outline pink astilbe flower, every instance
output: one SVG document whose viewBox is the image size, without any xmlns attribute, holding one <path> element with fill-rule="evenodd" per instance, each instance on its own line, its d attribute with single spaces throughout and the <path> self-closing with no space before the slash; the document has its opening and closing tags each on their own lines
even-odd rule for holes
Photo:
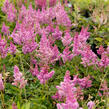
<svg viewBox="0 0 109 109">
<path fill-rule="evenodd" d="M 16 47 L 11 41 L 10 44 L 9 50 L 11 54 L 15 54 L 16 52 Z"/>
<path fill-rule="evenodd" d="M 41 70 L 37 76 L 37 77 L 40 81 L 41 84 L 45 84 L 54 74 L 55 72 L 54 71 L 48 72 L 47 68 L 46 67 L 42 67 L 44 68 L 41 68 Z"/>
<path fill-rule="evenodd" d="M 88 79 L 90 79 L 90 77 L 88 76 L 86 77 L 85 77 L 81 79 L 78 80 L 78 84 L 79 84 L 81 88 L 88 88 L 92 86 L 91 82 L 92 84 L 92 81 Z"/>
<path fill-rule="evenodd" d="M 93 101 L 89 101 L 87 105 L 88 107 L 88 109 L 93 109 L 95 107 L 95 103 Z"/>
<path fill-rule="evenodd" d="M 56 5 L 57 0 L 49 0 L 49 5 L 50 7 Z"/>
<path fill-rule="evenodd" d="M 61 96 L 62 98 L 62 96 L 66 99 L 65 103 L 57 104 L 57 108 L 59 109 L 63 108 L 61 109 L 76 109 L 80 106 L 79 105 L 75 97 L 75 94 L 74 94 L 76 90 L 76 87 L 74 87 L 74 83 L 73 85 L 70 79 L 70 74 L 69 73 L 71 72 L 67 71 L 65 77 L 64 78 L 64 82 L 61 82 L 60 86 L 56 86 L 56 87 L 58 90 L 59 96 Z"/>
<path fill-rule="evenodd" d="M 14 104 L 13 102 L 12 107 L 12 109 L 18 109 L 15 102 Z"/>
<path fill-rule="evenodd" d="M 85 77 L 81 79 L 77 76 L 79 75 L 74 76 L 73 80 L 71 80 L 70 73 L 69 71 L 66 71 L 66 73 L 64 77 L 64 81 L 60 83 L 60 86 L 56 86 L 57 90 L 56 94 L 53 96 L 52 97 L 53 99 L 57 99 L 58 101 L 62 101 L 65 103 L 57 103 L 57 108 L 60 109 L 78 109 L 79 107 L 79 103 L 78 105 L 77 99 L 80 100 L 80 97 L 84 96 L 83 95 L 82 89 L 85 88 L 91 87 L 91 82 L 93 81 L 89 80 L 89 77 Z M 79 85 L 81 87 L 76 87 Z"/>
<path fill-rule="evenodd" d="M 10 31 L 9 33 L 9 27 L 4 24 L 6 23 L 3 23 L 1 31 L 2 33 L 3 31 L 4 35 L 9 35 Z"/>
<path fill-rule="evenodd" d="M 62 33 L 59 29 L 57 26 L 55 30 L 53 34 L 52 32 L 52 35 L 55 40 L 57 40 L 61 39 L 62 35 Z"/>
<path fill-rule="evenodd" d="M 64 46 L 69 46 L 71 43 L 73 39 L 70 35 L 69 32 L 66 32 L 64 37 L 62 37 L 62 42 Z"/>
<path fill-rule="evenodd" d="M 2 10 L 6 15 L 7 13 L 7 20 L 11 22 L 15 21 L 16 17 L 17 10 L 15 9 L 14 5 L 7 0 L 6 0 L 3 7 L 2 6 Z"/>
<path fill-rule="evenodd" d="M 9 8 L 10 4 L 9 0 L 5 0 L 4 5 L 2 8 L 2 10 L 4 13 L 8 13 L 7 12 Z"/>
<path fill-rule="evenodd" d="M 17 24 L 18 27 L 16 27 L 11 36 L 13 38 L 14 42 L 15 43 L 21 45 L 23 45 L 22 50 L 24 54 L 29 53 L 35 50 L 38 46 L 39 45 L 35 42 L 35 38 L 36 34 L 35 35 L 34 30 L 30 29 L 30 31 L 28 27 L 27 29 L 23 24 Z"/>
<path fill-rule="evenodd" d="M 4 90 L 4 86 L 2 78 L 2 74 L 0 74 L 0 91 Z"/>
<path fill-rule="evenodd" d="M 97 53 L 101 55 L 104 51 L 103 45 L 102 47 L 101 45 L 97 51 Z"/>
<path fill-rule="evenodd" d="M 5 58 L 6 57 L 8 52 L 7 41 L 5 39 L 1 39 L 1 35 L 0 37 L 0 53 L 2 58 Z"/>
<path fill-rule="evenodd" d="M 38 54 L 36 55 L 40 58 L 40 62 L 44 64 L 48 64 L 56 62 L 60 57 L 60 56 L 57 46 L 53 46 L 55 47 L 51 46 L 51 45 L 45 34 L 43 34 L 42 38 L 41 36 L 40 47 L 38 51 L 37 49 Z"/>
<path fill-rule="evenodd" d="M 35 68 L 33 70 L 32 68 L 32 72 L 31 70 L 33 76 L 37 76 L 40 72 L 39 72 L 37 64 L 35 64 Z"/>
<path fill-rule="evenodd" d="M 60 3 L 56 5 L 55 9 L 56 13 L 55 11 L 56 15 L 56 20 L 58 25 L 62 25 L 67 27 L 71 27 L 71 22 L 65 10 L 64 9 L 64 8 Z"/>
<path fill-rule="evenodd" d="M 27 80 L 25 80 L 21 72 L 20 72 L 18 67 L 16 66 L 14 66 L 14 82 L 11 84 L 14 85 L 20 88 L 20 89 L 24 88 L 27 83 Z"/>
<path fill-rule="evenodd" d="M 106 79 L 101 85 L 100 91 L 103 91 L 103 95 L 105 96 L 109 96 L 109 90 Z M 102 95 L 100 92 L 99 93 Z"/>
<path fill-rule="evenodd" d="M 35 50 L 38 46 L 38 44 L 36 42 L 32 41 L 30 42 L 26 42 L 23 46 L 22 50 L 24 54 L 30 53 Z"/>
<path fill-rule="evenodd" d="M 84 28 L 82 27 L 80 34 L 76 33 L 76 35 L 74 37 L 73 42 L 74 40 L 73 47 L 73 53 L 76 55 L 82 54 L 81 53 L 84 47 L 85 44 L 86 46 L 86 42 L 89 37 L 89 32 L 87 32 L 88 28 Z"/>
<path fill-rule="evenodd" d="M 9 9 L 7 13 L 7 20 L 11 22 L 15 21 L 16 17 L 17 10 L 15 8 L 12 4 L 10 4 Z"/>
<path fill-rule="evenodd" d="M 87 66 L 96 65 L 98 63 L 97 56 L 91 49 L 89 45 L 84 45 L 83 51 L 81 51 L 82 59 L 81 57 L 82 61 L 81 64 L 82 64 L 86 67 Z"/>
<path fill-rule="evenodd" d="M 37 6 L 41 8 L 45 8 L 47 4 L 47 0 L 35 0 L 36 7 Z"/>
<path fill-rule="evenodd" d="M 67 46 L 64 50 L 62 55 L 61 55 L 64 63 L 67 61 L 71 61 L 74 55 L 70 52 L 68 47 Z"/>
</svg>

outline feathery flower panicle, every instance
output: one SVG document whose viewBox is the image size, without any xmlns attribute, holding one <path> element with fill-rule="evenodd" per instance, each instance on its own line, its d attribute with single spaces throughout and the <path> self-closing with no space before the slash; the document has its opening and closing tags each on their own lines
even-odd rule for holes
<svg viewBox="0 0 109 109">
<path fill-rule="evenodd" d="M 10 44 L 9 50 L 11 54 L 15 54 L 16 52 L 16 47 L 11 41 Z"/>
<path fill-rule="evenodd" d="M 47 4 L 47 0 L 35 0 L 36 7 L 37 6 L 40 8 L 45 8 Z"/>
<path fill-rule="evenodd" d="M 3 31 L 4 35 L 9 35 L 10 31 L 9 32 L 9 27 L 4 24 L 6 23 L 3 23 L 1 31 L 2 33 Z"/>
<path fill-rule="evenodd" d="M 86 31 L 89 29 L 87 28 L 82 27 L 80 34 L 76 33 L 76 35 L 75 35 L 73 40 L 74 42 L 73 47 L 73 51 L 72 52 L 76 55 L 82 54 L 81 53 L 84 47 L 84 45 L 87 45 L 86 42 L 89 37 L 90 33 Z"/>
<path fill-rule="evenodd" d="M 20 89 L 24 88 L 27 83 L 27 80 L 25 80 L 21 72 L 20 72 L 18 67 L 16 66 L 14 66 L 14 82 L 11 84 L 14 85 L 20 88 Z"/>
<path fill-rule="evenodd" d="M 64 7 L 59 3 L 58 3 L 55 8 L 56 18 L 57 23 L 58 25 L 62 25 L 67 27 L 71 27 L 71 22 L 65 10 L 64 11 Z"/>
<path fill-rule="evenodd" d="M 61 38 L 62 40 L 63 45 L 65 46 L 69 46 L 71 43 L 73 39 L 70 35 L 70 33 L 68 32 L 66 32 L 64 37 Z"/>
<path fill-rule="evenodd" d="M 86 67 L 87 66 L 96 65 L 98 63 L 97 56 L 91 49 L 89 45 L 84 45 L 84 47 L 82 51 L 81 50 L 81 54 L 82 58 L 81 57 L 82 61 L 81 64 L 82 64 Z"/>
<path fill-rule="evenodd" d="M 0 91 L 4 90 L 4 86 L 2 78 L 2 74 L 0 74 Z"/>
<path fill-rule="evenodd" d="M 88 109 L 93 109 L 95 107 L 95 103 L 93 101 L 89 101 L 87 105 L 88 107 Z"/>
<path fill-rule="evenodd" d="M 32 74 L 33 76 L 37 76 L 40 72 L 39 72 L 37 64 L 35 64 L 35 68 L 32 70 Z"/>
<path fill-rule="evenodd" d="M 13 5 L 11 4 L 10 3 L 9 9 L 7 13 L 7 20 L 10 22 L 14 22 L 16 18 L 16 15 L 17 11 Z"/>
<path fill-rule="evenodd" d="M 2 8 L 2 10 L 4 13 L 8 13 L 7 12 L 9 8 L 10 4 L 9 0 L 5 0 L 4 5 Z"/>
<path fill-rule="evenodd" d="M 90 77 L 88 76 L 86 77 L 85 77 L 81 79 L 78 80 L 78 84 L 79 84 L 81 88 L 88 88 L 92 86 L 91 82 L 92 84 L 92 81 L 88 79 L 90 79 Z"/>
<path fill-rule="evenodd" d="M 79 105 L 75 97 L 76 88 L 70 79 L 70 72 L 68 71 L 66 71 L 66 74 L 64 78 L 64 82 L 61 82 L 60 86 L 56 86 L 56 87 L 58 90 L 58 92 L 59 96 L 64 97 L 66 99 L 65 103 L 63 103 L 59 104 L 58 102 L 57 107 L 59 109 L 63 108 L 61 109 L 76 109 L 80 106 Z"/>
<path fill-rule="evenodd" d="M 49 5 L 50 7 L 56 5 L 57 0 L 49 0 Z"/>
<path fill-rule="evenodd" d="M 13 102 L 12 107 L 12 109 L 18 109 L 15 102 L 14 104 Z"/>
<path fill-rule="evenodd" d="M 6 15 L 7 13 L 7 20 L 11 22 L 15 21 L 16 17 L 17 10 L 15 9 L 14 5 L 7 0 L 6 0 L 3 7 L 2 6 L 2 10 Z"/>
<path fill-rule="evenodd" d="M 64 64 L 66 61 L 71 61 L 74 55 L 72 55 L 74 54 L 70 52 L 68 47 L 66 47 L 63 52 L 63 54 L 61 54 Z"/>
<path fill-rule="evenodd" d="M 38 46 L 38 44 L 34 41 L 30 41 L 32 42 L 27 42 L 23 45 L 22 50 L 24 54 L 30 53 L 34 51 Z"/>
<path fill-rule="evenodd" d="M 55 40 L 60 40 L 62 36 L 62 32 L 60 31 L 58 27 L 57 26 L 55 30 L 53 34 L 52 32 L 52 35 Z"/>
<path fill-rule="evenodd" d="M 101 55 L 103 52 L 104 54 L 104 50 L 103 46 L 100 46 L 98 50 L 97 49 L 97 53 Z"/>
<path fill-rule="evenodd" d="M 7 45 L 7 41 L 6 40 L 1 38 L 1 34 L 0 36 L 0 53 L 2 58 L 5 58 L 7 55 L 9 47 L 8 49 Z"/>
<path fill-rule="evenodd" d="M 65 103 L 57 103 L 57 108 L 60 109 L 78 109 L 79 107 L 79 103 L 78 105 L 77 99 L 78 99 L 83 95 L 82 90 L 82 88 L 86 88 L 91 87 L 91 85 L 92 81 L 88 79 L 90 78 L 89 77 L 85 77 L 81 79 L 77 76 L 79 75 L 74 76 L 73 80 L 71 80 L 70 73 L 69 71 L 66 71 L 66 73 L 64 77 L 64 81 L 60 83 L 60 86 L 56 86 L 57 90 L 58 90 L 54 96 L 52 96 L 53 99 L 57 99 L 58 101 L 62 101 Z M 78 88 L 77 85 L 81 86 Z"/>
<path fill-rule="evenodd" d="M 60 58 L 59 53 L 57 46 L 51 46 L 51 45 L 45 34 L 45 32 L 41 38 L 39 51 L 38 49 L 37 52 L 38 54 L 36 55 L 40 58 L 40 62 L 44 64 L 48 64 L 56 62 L 59 58 Z"/>
<path fill-rule="evenodd" d="M 109 89 L 107 83 L 107 81 L 105 79 L 104 81 L 101 85 L 100 91 L 103 91 L 103 95 L 105 96 L 109 96 Z M 99 93 L 102 95 L 100 92 Z"/>
<path fill-rule="evenodd" d="M 37 77 L 40 81 L 41 84 L 45 84 L 51 77 L 52 79 L 52 75 L 53 76 L 55 72 L 54 71 L 48 72 L 47 68 L 46 67 L 42 67 L 44 68 L 41 68 L 41 70 L 37 76 Z"/>
</svg>

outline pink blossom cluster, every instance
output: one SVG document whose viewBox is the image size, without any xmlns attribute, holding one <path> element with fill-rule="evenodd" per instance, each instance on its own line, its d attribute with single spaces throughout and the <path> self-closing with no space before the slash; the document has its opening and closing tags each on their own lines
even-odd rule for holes
<svg viewBox="0 0 109 109">
<path fill-rule="evenodd" d="M 46 0 L 35 0 L 35 3 L 37 7 L 42 8 L 46 8 L 47 7 L 47 3 L 50 7 L 56 5 L 57 0 L 48 0 L 50 1 Z"/>
<path fill-rule="evenodd" d="M 27 83 L 27 80 L 24 79 L 23 75 L 19 70 L 19 69 L 15 64 L 14 69 L 14 82 L 11 84 L 14 85 L 20 88 L 20 89 L 24 88 Z"/>
<path fill-rule="evenodd" d="M 109 64 L 109 57 L 108 55 L 109 51 L 109 47 L 107 47 L 106 51 L 101 45 L 98 50 L 99 51 L 97 51 L 100 56 L 101 54 L 101 59 L 98 59 L 97 55 L 92 51 L 90 45 L 86 42 L 89 37 L 89 32 L 87 32 L 87 29 L 89 28 L 84 29 L 83 27 L 79 35 L 77 34 L 75 35 L 73 41 L 74 41 L 73 45 L 73 49 L 72 51 L 74 54 L 74 56 L 79 55 L 81 55 L 81 61 L 82 59 L 81 65 L 82 63 L 85 67 L 88 66 L 95 65 L 93 66 L 97 65 L 97 66 L 106 68 Z"/>
<path fill-rule="evenodd" d="M 58 109 L 78 109 L 79 107 L 79 103 L 78 105 L 77 99 L 80 98 L 81 94 L 82 96 L 82 89 L 85 88 L 91 87 L 91 85 L 92 81 L 88 79 L 90 78 L 89 77 L 85 77 L 81 79 L 79 78 L 77 77 L 79 76 L 74 76 L 73 80 L 71 80 L 70 73 L 69 71 L 66 71 L 66 73 L 64 77 L 64 82 L 62 82 L 61 81 L 60 86 L 56 86 L 56 87 L 58 90 L 56 94 L 57 95 L 52 96 L 53 99 L 58 99 L 60 101 L 65 101 L 65 103 L 58 103 L 57 106 Z M 75 86 L 78 84 L 80 85 L 80 89 L 81 89 L 78 93 L 78 87 Z"/>
<path fill-rule="evenodd" d="M 9 51 L 11 54 L 15 54 L 16 52 L 16 47 L 11 41 L 10 44 Z"/>
<path fill-rule="evenodd" d="M 52 46 L 46 36 L 47 35 L 43 35 L 40 42 L 40 46 L 38 50 L 36 51 L 38 52 L 37 57 L 41 58 L 40 59 L 40 62 L 46 64 L 54 63 L 54 62 L 60 58 L 60 54 L 58 49 L 56 45 L 54 46 Z"/>
<path fill-rule="evenodd" d="M 2 74 L 0 74 L 0 91 L 4 90 L 4 86 L 2 78 Z"/>
<path fill-rule="evenodd" d="M 4 24 L 6 23 L 3 23 L 1 31 L 2 33 L 3 31 L 4 35 L 9 35 L 10 34 L 9 27 Z"/>
<path fill-rule="evenodd" d="M 8 49 L 7 45 L 7 42 L 4 37 L 3 40 L 0 34 L 0 54 L 2 58 L 5 58 L 7 55 L 9 47 Z"/>
<path fill-rule="evenodd" d="M 7 20 L 11 22 L 15 21 L 16 17 L 17 10 L 15 8 L 13 4 L 8 1 L 10 0 L 6 0 L 3 7 L 2 6 L 2 10 L 7 16 Z"/>
<path fill-rule="evenodd" d="M 51 77 L 52 79 L 53 74 L 54 76 L 55 71 L 54 70 L 50 72 L 49 73 L 47 67 L 42 67 L 40 71 L 41 72 L 39 72 L 37 64 L 36 64 L 34 69 L 32 71 L 32 75 L 37 77 L 38 79 L 38 81 L 39 79 L 41 84 L 45 84 Z"/>
<path fill-rule="evenodd" d="M 99 67 L 103 67 L 106 68 L 109 64 L 109 55 L 108 57 L 109 51 L 109 45 L 106 50 L 101 46 L 100 47 L 97 52 L 99 52 L 97 53 L 101 55 L 101 59 L 102 60 L 98 61 L 98 65 Z"/>
</svg>

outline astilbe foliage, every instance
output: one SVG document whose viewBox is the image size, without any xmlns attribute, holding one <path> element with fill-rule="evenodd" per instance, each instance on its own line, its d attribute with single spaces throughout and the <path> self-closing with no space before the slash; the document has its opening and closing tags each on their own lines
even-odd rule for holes
<svg viewBox="0 0 109 109">
<path fill-rule="evenodd" d="M 27 80 L 25 80 L 22 73 L 20 72 L 18 67 L 16 66 L 14 66 L 14 82 L 11 84 L 14 85 L 21 89 L 24 88 L 27 83 Z"/>
</svg>

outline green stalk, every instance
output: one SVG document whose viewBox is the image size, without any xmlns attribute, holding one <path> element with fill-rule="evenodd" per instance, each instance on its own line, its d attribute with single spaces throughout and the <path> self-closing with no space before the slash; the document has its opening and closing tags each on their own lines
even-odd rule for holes
<svg viewBox="0 0 109 109">
<path fill-rule="evenodd" d="M 4 97 L 4 95 L 2 91 L 1 92 L 1 98 L 2 108 L 5 109 Z"/>
</svg>

